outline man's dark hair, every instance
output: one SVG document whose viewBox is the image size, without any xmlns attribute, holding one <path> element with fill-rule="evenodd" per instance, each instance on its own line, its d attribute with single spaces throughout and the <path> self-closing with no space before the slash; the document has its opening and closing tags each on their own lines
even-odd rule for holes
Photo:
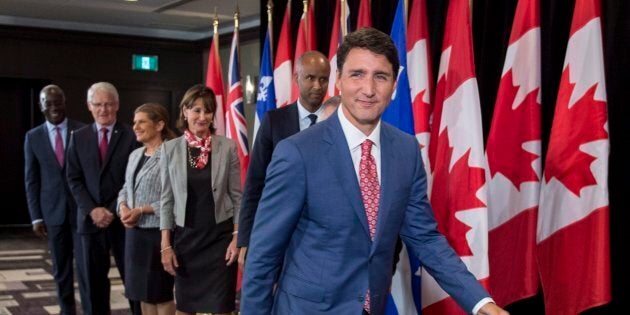
<svg viewBox="0 0 630 315">
<path fill-rule="evenodd" d="M 385 56 L 392 66 L 394 78 L 397 77 L 399 66 L 400 65 L 397 50 L 389 35 L 373 28 L 362 28 L 354 32 L 348 34 L 344 39 L 337 52 L 337 70 L 341 72 L 347 56 L 351 49 L 356 48 L 366 49 L 376 54 Z"/>
</svg>

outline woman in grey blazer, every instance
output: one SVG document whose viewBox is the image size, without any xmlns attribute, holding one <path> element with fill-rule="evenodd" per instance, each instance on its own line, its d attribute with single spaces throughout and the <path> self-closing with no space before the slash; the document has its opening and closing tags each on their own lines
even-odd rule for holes
<svg viewBox="0 0 630 315">
<path fill-rule="evenodd" d="M 142 315 L 172 315 L 175 311 L 173 299 L 173 288 L 174 278 L 161 267 L 160 248 L 161 235 L 159 229 L 161 182 L 159 167 L 160 155 L 159 148 L 165 140 L 174 138 L 174 132 L 168 128 L 168 112 L 163 106 L 153 103 L 147 103 L 138 107 L 134 112 L 133 127 L 137 141 L 142 143 L 143 147 L 136 149 L 130 154 L 125 175 L 125 182 L 118 196 L 117 212 L 123 224 L 126 228 L 125 247 L 125 293 L 128 299 L 141 301 Z"/>
<path fill-rule="evenodd" d="M 200 84 L 192 87 L 185 93 L 180 105 L 180 114 L 177 125 L 185 135 L 162 144 L 161 173 L 162 184 L 160 226 L 162 233 L 162 263 L 165 270 L 175 276 L 176 310 L 182 314 L 206 313 L 228 314 L 235 310 L 235 293 L 237 265 L 235 261 L 237 257 L 236 239 L 238 216 L 241 198 L 240 166 L 235 143 L 231 140 L 213 133 L 212 123 L 217 106 L 214 91 Z"/>
</svg>

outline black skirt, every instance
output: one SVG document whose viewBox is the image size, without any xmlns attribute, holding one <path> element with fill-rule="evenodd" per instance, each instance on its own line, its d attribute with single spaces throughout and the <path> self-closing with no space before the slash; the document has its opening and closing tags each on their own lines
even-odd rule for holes
<svg viewBox="0 0 630 315">
<path fill-rule="evenodd" d="M 125 254 L 125 294 L 128 299 L 140 301 L 153 304 L 162 303 L 173 300 L 174 277 L 164 271 L 161 261 L 160 250 L 161 235 L 159 228 L 137 228 L 126 229 Z"/>
<path fill-rule="evenodd" d="M 202 171 L 188 166 L 188 183 L 185 227 L 176 226 L 173 236 L 174 249 L 179 266 L 176 270 L 175 285 L 175 298 L 177 310 L 192 313 L 227 313 L 235 310 L 235 294 L 237 270 L 237 263 L 226 266 L 225 255 L 232 238 L 233 222 L 231 218 L 216 225 L 214 214 L 215 208 L 211 184 L 210 160 Z"/>
</svg>

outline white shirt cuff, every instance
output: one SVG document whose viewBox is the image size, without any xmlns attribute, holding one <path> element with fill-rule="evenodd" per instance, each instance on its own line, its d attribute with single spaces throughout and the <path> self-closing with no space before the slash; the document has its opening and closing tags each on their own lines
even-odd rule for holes
<svg viewBox="0 0 630 315">
<path fill-rule="evenodd" d="M 37 219 L 32 221 L 32 225 L 36 225 L 35 224 L 43 222 L 43 219 Z"/>
<path fill-rule="evenodd" d="M 479 301 L 474 307 L 472 311 L 472 314 L 476 315 L 482 307 L 488 303 L 495 303 L 493 299 L 489 297 L 486 297 Z"/>
</svg>

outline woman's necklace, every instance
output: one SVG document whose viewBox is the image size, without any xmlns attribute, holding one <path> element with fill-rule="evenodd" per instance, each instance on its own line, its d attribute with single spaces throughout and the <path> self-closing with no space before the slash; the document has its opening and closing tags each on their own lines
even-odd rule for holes
<svg viewBox="0 0 630 315">
<path fill-rule="evenodd" d="M 201 155 L 202 154 L 199 154 L 195 157 L 194 158 L 190 147 L 188 146 L 187 145 L 188 161 L 190 166 L 194 168 L 196 168 L 197 164 L 198 161 Z"/>
</svg>

